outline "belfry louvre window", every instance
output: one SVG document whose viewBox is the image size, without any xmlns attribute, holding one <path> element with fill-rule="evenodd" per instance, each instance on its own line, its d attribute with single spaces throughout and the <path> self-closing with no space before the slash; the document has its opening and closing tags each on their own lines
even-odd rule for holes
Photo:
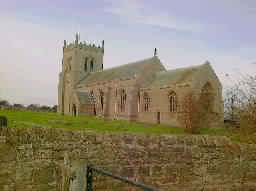
<svg viewBox="0 0 256 191">
<path fill-rule="evenodd" d="M 172 91 L 173 92 L 170 92 L 168 96 L 169 102 L 169 111 L 172 112 L 177 112 L 177 98 L 176 93 Z"/>
<path fill-rule="evenodd" d="M 124 112 L 125 110 L 126 101 L 127 97 L 126 93 L 124 89 L 122 89 L 121 92 L 121 101 L 120 108 L 121 112 Z"/>
<path fill-rule="evenodd" d="M 150 98 L 147 92 L 145 92 L 143 96 L 144 104 L 144 111 L 147 112 L 149 111 L 150 103 Z"/>
</svg>

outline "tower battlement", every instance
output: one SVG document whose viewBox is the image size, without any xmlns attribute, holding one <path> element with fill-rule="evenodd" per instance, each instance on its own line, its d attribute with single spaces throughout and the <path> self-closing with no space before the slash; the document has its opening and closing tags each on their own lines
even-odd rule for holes
<svg viewBox="0 0 256 191">
<path fill-rule="evenodd" d="M 103 40 L 101 45 L 89 44 L 84 41 L 80 41 L 80 36 L 77 32 L 75 40 L 76 41 L 69 43 L 68 44 L 66 40 L 64 40 L 63 52 L 70 51 L 71 51 L 77 48 L 82 49 L 86 51 L 88 51 L 99 52 L 97 51 L 104 53 L 104 40 Z"/>
</svg>

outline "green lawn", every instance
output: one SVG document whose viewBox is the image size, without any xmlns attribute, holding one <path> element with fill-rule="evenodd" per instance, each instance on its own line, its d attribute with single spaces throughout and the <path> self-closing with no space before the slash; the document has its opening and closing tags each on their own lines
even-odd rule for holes
<svg viewBox="0 0 256 191">
<path fill-rule="evenodd" d="M 59 114 L 53 113 L 32 112 L 26 111 L 16 111 L 4 110 L 0 111 L 0 115 L 8 117 L 8 126 L 13 127 L 19 128 L 34 127 L 40 126 L 47 127 L 61 128 L 79 130 L 92 130 L 102 132 L 124 132 L 133 133 L 137 134 L 140 133 L 148 135 L 174 134 L 184 134 L 184 129 L 180 128 L 174 128 L 176 127 L 171 128 L 165 125 L 155 125 L 139 123 L 132 122 L 121 120 L 114 120 L 116 121 L 108 120 L 98 119 L 94 117 L 81 116 L 77 117 L 69 116 L 63 116 Z"/>
<path fill-rule="evenodd" d="M 187 134 L 183 128 L 172 127 L 165 125 L 155 125 L 147 124 L 118 120 L 113 121 L 109 120 L 98 119 L 93 117 L 82 116 L 80 117 L 64 116 L 54 113 L 31 112 L 27 111 L 18 111 L 2 110 L 0 112 L 0 116 L 6 116 L 8 119 L 8 126 L 11 127 L 21 128 L 38 127 L 45 127 L 62 128 L 76 130 L 91 130 L 99 132 L 108 132 L 117 133 L 121 132 L 137 134 L 152 135 L 182 135 Z M 252 143 L 254 142 L 255 138 L 251 139 L 251 137 L 248 138 L 248 133 L 245 137 L 239 130 L 233 128 L 229 129 L 225 128 L 213 129 L 205 128 L 200 130 L 200 134 L 204 135 L 217 136 L 225 136 L 229 137 L 234 141 Z"/>
</svg>

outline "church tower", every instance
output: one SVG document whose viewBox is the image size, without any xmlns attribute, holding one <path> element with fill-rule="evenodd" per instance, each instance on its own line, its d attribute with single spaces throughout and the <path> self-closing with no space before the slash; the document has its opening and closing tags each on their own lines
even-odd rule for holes
<svg viewBox="0 0 256 191">
<path fill-rule="evenodd" d="M 93 72 L 99 72 L 103 71 L 103 67 L 104 45 L 104 40 L 101 45 L 97 46 L 94 44 L 89 44 L 80 41 L 80 35 L 77 33 L 75 36 L 75 41 L 69 44 L 64 40 L 62 66 L 62 70 L 59 76 L 58 93 L 58 112 L 65 114 L 71 113 L 71 105 L 70 107 L 71 101 L 72 93 L 81 79 L 82 79 L 89 75 Z"/>
</svg>

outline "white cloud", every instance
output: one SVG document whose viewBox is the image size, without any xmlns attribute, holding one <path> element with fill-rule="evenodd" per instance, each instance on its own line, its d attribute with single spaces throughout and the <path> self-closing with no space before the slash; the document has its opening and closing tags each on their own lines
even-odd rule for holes
<svg viewBox="0 0 256 191">
<path fill-rule="evenodd" d="M 105 7 L 105 11 L 126 20 L 142 24 L 166 28 L 180 32 L 201 32 L 203 31 L 203 27 L 202 25 L 198 23 L 194 23 L 182 20 L 174 17 L 170 15 L 162 10 L 153 9 L 147 8 L 147 1 L 141 0 L 105 0 L 109 3 L 109 7 Z"/>
</svg>

